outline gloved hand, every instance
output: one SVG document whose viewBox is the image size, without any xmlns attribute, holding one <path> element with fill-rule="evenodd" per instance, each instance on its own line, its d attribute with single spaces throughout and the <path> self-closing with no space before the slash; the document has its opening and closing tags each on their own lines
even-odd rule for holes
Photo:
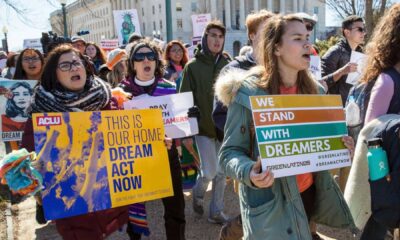
<svg viewBox="0 0 400 240">
<path fill-rule="evenodd" d="M 189 108 L 187 113 L 189 118 L 197 118 L 198 122 L 200 119 L 200 111 L 198 107 L 196 106 L 192 106 L 194 107 Z"/>
</svg>

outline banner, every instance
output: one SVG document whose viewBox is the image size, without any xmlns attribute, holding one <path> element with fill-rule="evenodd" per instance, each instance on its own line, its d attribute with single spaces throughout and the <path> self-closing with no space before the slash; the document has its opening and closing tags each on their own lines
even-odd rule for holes
<svg viewBox="0 0 400 240">
<path fill-rule="evenodd" d="M 32 48 L 38 50 L 42 53 L 43 53 L 43 50 L 42 45 L 40 39 L 41 38 L 36 38 L 38 39 L 24 39 L 23 42 L 23 49 L 30 48 Z"/>
<path fill-rule="evenodd" d="M 0 78 L 0 103 L 1 125 L 1 140 L 5 142 L 12 141 L 21 141 L 23 133 L 25 124 L 28 118 L 28 109 L 31 103 L 31 99 L 33 94 L 33 89 L 37 82 L 36 80 L 14 80 L 4 79 Z"/>
<path fill-rule="evenodd" d="M 345 82 L 353 85 L 357 83 L 357 82 L 360 78 L 364 68 L 365 68 L 367 57 L 365 54 L 355 51 L 352 51 L 351 55 L 350 60 L 351 63 L 355 63 L 359 66 L 357 66 L 357 71 L 355 72 L 349 73 Z"/>
<path fill-rule="evenodd" d="M 129 9 L 127 10 L 114 10 L 113 12 L 115 28 L 117 32 L 118 36 L 119 43 L 120 45 L 124 45 L 128 44 L 128 41 L 131 34 L 135 33 L 141 35 L 140 26 L 137 11 L 136 9 Z"/>
<path fill-rule="evenodd" d="M 256 134 L 263 170 L 270 169 L 274 174 L 275 178 L 350 166 L 351 163 L 349 151 L 344 145 L 341 138 L 347 134 L 344 111 L 342 105 L 341 99 L 339 95 L 272 95 L 268 96 L 251 96 L 250 98 Z"/>
<path fill-rule="evenodd" d="M 124 102 L 124 109 L 161 109 L 162 111 L 163 120 L 167 137 L 174 138 L 181 138 L 198 134 L 198 124 L 196 118 L 189 118 L 187 115 L 188 109 L 194 106 L 192 92 L 188 92 L 184 93 L 176 94 L 154 97 L 147 95 L 136 98 L 134 98 L 130 101 Z"/>
<path fill-rule="evenodd" d="M 192 15 L 193 33 L 193 37 L 201 37 L 206 26 L 211 20 L 211 14 L 207 13 L 209 14 L 206 14 Z"/>
<path fill-rule="evenodd" d="M 32 119 L 34 127 L 35 141 L 35 147 L 41 168 L 40 170 L 43 177 L 44 189 L 42 193 L 44 212 L 47 220 L 59 219 L 150 200 L 172 196 L 173 192 L 167 151 L 164 142 L 164 132 L 161 111 L 157 109 L 149 110 L 133 110 L 90 112 L 54 113 L 34 114 Z"/>
</svg>

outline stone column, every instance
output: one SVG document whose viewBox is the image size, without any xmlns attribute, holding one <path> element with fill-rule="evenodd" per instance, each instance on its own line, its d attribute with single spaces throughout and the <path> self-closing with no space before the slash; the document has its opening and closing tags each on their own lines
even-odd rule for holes
<svg viewBox="0 0 400 240">
<path fill-rule="evenodd" d="M 286 0 L 280 0 L 280 13 L 283 14 L 284 14 L 286 9 L 285 10 Z"/>
<path fill-rule="evenodd" d="M 273 1 L 272 0 L 268 0 L 267 3 L 267 10 L 272 11 L 270 12 L 274 12 L 273 3 Z"/>
<path fill-rule="evenodd" d="M 293 0 L 293 8 L 292 12 L 297 13 L 295 12 L 299 12 L 298 9 L 298 0 Z"/>
<path fill-rule="evenodd" d="M 259 10 L 259 0 L 253 0 L 253 6 L 254 12 L 260 11 Z"/>
<path fill-rule="evenodd" d="M 239 1 L 240 3 L 240 8 L 239 12 L 240 16 L 239 18 L 240 22 L 240 29 L 245 29 L 245 17 L 246 19 L 245 12 L 245 4 L 244 0 Z"/>
<path fill-rule="evenodd" d="M 231 29 L 231 11 L 230 0 L 224 0 L 225 17 L 225 21 L 226 29 Z"/>
<path fill-rule="evenodd" d="M 217 1 L 215 0 L 210 0 L 211 4 L 210 3 L 211 9 L 211 17 L 212 19 L 216 19 L 218 18 L 217 13 Z"/>
</svg>

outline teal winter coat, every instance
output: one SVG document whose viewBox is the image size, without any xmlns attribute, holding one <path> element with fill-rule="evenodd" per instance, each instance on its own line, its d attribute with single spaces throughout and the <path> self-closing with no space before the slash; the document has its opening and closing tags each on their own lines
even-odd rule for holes
<svg viewBox="0 0 400 240">
<path fill-rule="evenodd" d="M 297 184 L 295 176 L 276 178 L 271 188 L 257 188 L 250 181 L 250 171 L 259 154 L 255 138 L 251 141 L 250 129 L 253 125 L 249 97 L 256 95 L 267 95 L 265 91 L 255 86 L 258 79 L 257 75 L 241 75 L 237 72 L 229 72 L 219 78 L 215 88 L 218 99 L 228 106 L 228 113 L 224 133 L 224 140 L 219 155 L 219 162 L 226 175 L 240 181 L 239 195 L 244 234 L 244 239 L 262 240 L 266 239 L 277 240 L 307 240 L 312 239 L 307 218 Z M 316 196 L 315 209 L 311 220 L 319 224 L 323 224 L 331 227 L 342 228 L 350 227 L 354 229 L 354 222 L 348 207 L 339 188 L 327 170 L 313 173 Z"/>
</svg>

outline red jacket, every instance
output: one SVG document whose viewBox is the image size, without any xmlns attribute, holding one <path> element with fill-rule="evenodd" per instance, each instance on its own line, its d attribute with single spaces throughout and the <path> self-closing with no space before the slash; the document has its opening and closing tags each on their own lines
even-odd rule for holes
<svg viewBox="0 0 400 240">
<path fill-rule="evenodd" d="M 88 240 L 100 240 L 104 238 L 120 228 L 128 222 L 128 206 L 124 206 L 86 214 L 62 219 L 55 220 L 57 229 L 59 233 L 63 238 L 65 240 L 79 240 L 83 239 Z M 21 145 L 29 151 L 34 151 L 34 137 L 32 119 L 29 119 L 26 123 Z M 113 109 L 113 107 L 107 107 L 105 110 Z"/>
</svg>

